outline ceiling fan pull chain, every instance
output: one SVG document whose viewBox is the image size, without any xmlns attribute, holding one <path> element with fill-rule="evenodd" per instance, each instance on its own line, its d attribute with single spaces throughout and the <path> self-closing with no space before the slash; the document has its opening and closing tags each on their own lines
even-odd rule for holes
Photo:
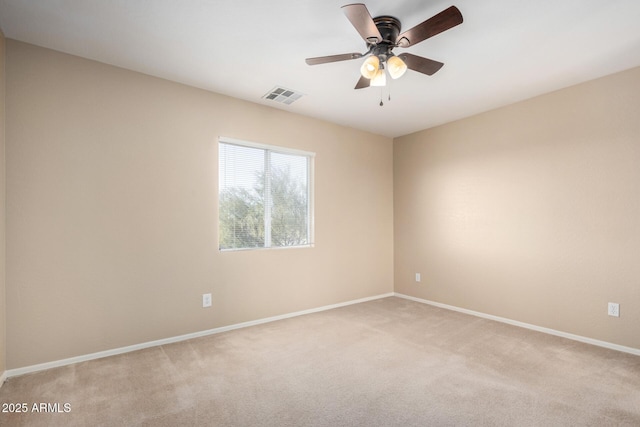
<svg viewBox="0 0 640 427">
<path fill-rule="evenodd" d="M 383 91 L 384 87 L 381 87 L 380 90 L 380 104 L 378 104 L 382 107 L 384 105 L 383 102 Z"/>
</svg>

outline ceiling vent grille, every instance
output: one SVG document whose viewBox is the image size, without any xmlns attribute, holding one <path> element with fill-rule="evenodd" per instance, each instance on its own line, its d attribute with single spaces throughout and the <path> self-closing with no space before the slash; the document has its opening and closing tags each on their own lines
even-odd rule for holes
<svg viewBox="0 0 640 427">
<path fill-rule="evenodd" d="M 292 90 L 281 87 L 276 86 L 262 97 L 264 99 L 271 100 L 275 102 L 283 103 L 287 105 L 291 104 L 303 96 L 303 94 L 296 92 Z"/>
</svg>

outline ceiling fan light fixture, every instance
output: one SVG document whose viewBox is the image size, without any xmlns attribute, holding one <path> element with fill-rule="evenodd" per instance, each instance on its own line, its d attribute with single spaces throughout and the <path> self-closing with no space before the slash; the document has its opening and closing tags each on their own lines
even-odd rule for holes
<svg viewBox="0 0 640 427">
<path fill-rule="evenodd" d="M 398 57 L 394 55 L 387 59 L 387 63 L 389 74 L 393 79 L 397 79 L 404 75 L 407 70 L 407 65 L 403 60 Z"/>
<path fill-rule="evenodd" d="M 384 68 L 380 68 L 377 72 L 375 76 L 371 79 L 371 86 L 376 87 L 384 87 L 386 84 L 386 73 Z"/>
<path fill-rule="evenodd" d="M 366 78 L 371 80 L 376 76 L 380 69 L 380 60 L 376 55 L 372 55 L 365 60 L 361 67 L 360 71 L 362 76 Z"/>
</svg>

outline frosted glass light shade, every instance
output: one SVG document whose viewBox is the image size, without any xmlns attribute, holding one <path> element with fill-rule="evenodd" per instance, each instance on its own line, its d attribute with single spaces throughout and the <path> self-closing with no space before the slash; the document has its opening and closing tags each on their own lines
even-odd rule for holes
<svg viewBox="0 0 640 427">
<path fill-rule="evenodd" d="M 376 74 L 371 81 L 370 85 L 375 87 L 379 87 L 387 85 L 386 84 L 386 74 L 384 69 L 380 68 L 377 72 Z"/>
<path fill-rule="evenodd" d="M 379 70 L 380 62 L 378 56 L 372 55 L 365 60 L 361 67 L 361 75 L 366 78 L 371 80 L 375 77 Z"/>
<path fill-rule="evenodd" d="M 387 61 L 387 66 L 390 76 L 394 79 L 401 77 L 407 70 L 407 66 L 403 60 L 396 56 L 391 56 Z"/>
</svg>

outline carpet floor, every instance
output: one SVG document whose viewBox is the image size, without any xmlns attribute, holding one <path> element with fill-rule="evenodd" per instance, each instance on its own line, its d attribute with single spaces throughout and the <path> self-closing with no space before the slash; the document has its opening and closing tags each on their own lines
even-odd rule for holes
<svg viewBox="0 0 640 427">
<path fill-rule="evenodd" d="M 0 390 L 1 404 L 27 403 L 28 413 L 0 413 L 0 425 L 21 426 L 564 426 L 640 426 L 640 357 L 634 356 L 398 298 L 392 297 L 322 312 L 10 378 Z M 39 409 L 41 402 L 60 412 L 33 412 L 34 402 Z"/>
</svg>

